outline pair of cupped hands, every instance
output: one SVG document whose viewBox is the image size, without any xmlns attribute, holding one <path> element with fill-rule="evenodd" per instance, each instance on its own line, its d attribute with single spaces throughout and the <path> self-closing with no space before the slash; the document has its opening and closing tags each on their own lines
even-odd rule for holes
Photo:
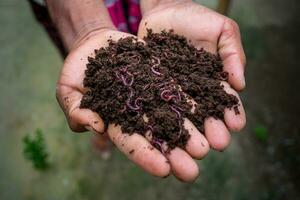
<svg viewBox="0 0 300 200">
<path fill-rule="evenodd" d="M 132 35 L 107 28 L 100 29 L 92 31 L 87 34 L 76 43 L 65 60 L 57 85 L 57 98 L 65 114 L 71 129 L 75 132 L 82 132 L 89 130 L 101 134 L 106 134 L 117 147 L 122 152 L 131 160 L 147 172 L 155 176 L 161 177 L 165 177 L 172 174 L 182 181 L 187 182 L 195 180 L 199 173 L 199 169 L 194 159 L 202 159 L 207 155 L 210 149 L 222 151 L 229 145 L 231 136 L 229 131 L 239 131 L 245 126 L 246 120 L 245 113 L 241 101 L 239 107 L 240 114 L 236 115 L 233 110 L 225 109 L 224 122 L 213 118 L 206 119 L 204 125 L 205 134 L 200 133 L 188 119 L 185 119 L 184 125 L 191 136 L 184 150 L 177 147 L 167 154 L 163 155 L 159 150 L 151 148 L 150 142 L 144 137 L 138 134 L 128 135 L 121 132 L 120 126 L 111 123 L 105 131 L 103 120 L 95 113 L 90 110 L 79 108 L 81 100 L 85 90 L 83 83 L 88 56 L 93 56 L 94 50 L 108 45 L 107 39 L 117 40 Z M 224 84 L 226 92 L 236 95 L 239 99 L 237 92 L 245 88 L 244 69 L 246 61 L 241 41 L 238 25 L 232 20 L 198 4 L 191 2 L 181 2 L 177 2 L 155 7 L 145 13 L 139 27 L 138 38 L 141 39 L 147 34 L 147 28 L 151 28 L 155 32 L 159 32 L 165 30 L 173 29 L 176 34 L 182 35 L 189 39 L 195 47 L 200 48 L 202 47 L 209 52 L 220 55 L 224 65 L 224 70 L 229 73 L 229 81 Z M 133 149 L 135 153 L 130 153 Z"/>
</svg>

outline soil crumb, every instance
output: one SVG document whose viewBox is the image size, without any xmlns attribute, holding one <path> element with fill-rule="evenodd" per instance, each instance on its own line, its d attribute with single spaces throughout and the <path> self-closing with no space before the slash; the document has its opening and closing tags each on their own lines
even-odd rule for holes
<svg viewBox="0 0 300 200">
<path fill-rule="evenodd" d="M 224 91 L 224 87 L 220 81 L 228 81 L 228 73 L 223 71 L 222 61 L 218 55 L 211 54 L 203 49 L 196 49 L 185 37 L 175 34 L 172 30 L 155 33 L 148 29 L 148 34 L 144 39 L 146 43 L 139 42 L 133 37 L 122 38 L 117 41 L 108 40 L 109 46 L 95 50 L 95 57 L 89 57 L 83 85 L 87 90 L 82 99 L 80 107 L 90 109 L 98 114 L 105 122 L 106 126 L 111 123 L 120 125 L 124 134 L 137 133 L 147 137 L 155 148 L 165 153 L 178 146 L 184 148 L 190 136 L 184 125 L 184 118 L 188 118 L 197 127 L 200 132 L 204 133 L 204 120 L 209 117 L 224 120 L 224 108 L 234 109 L 236 114 L 239 114 L 238 107 L 239 101 L 234 95 L 228 94 Z"/>
</svg>

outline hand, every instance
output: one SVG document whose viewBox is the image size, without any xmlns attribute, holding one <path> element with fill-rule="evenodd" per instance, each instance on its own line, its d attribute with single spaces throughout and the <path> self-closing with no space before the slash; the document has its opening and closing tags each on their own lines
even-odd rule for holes
<svg viewBox="0 0 300 200">
<path fill-rule="evenodd" d="M 65 114 L 71 129 L 75 132 L 83 132 L 87 130 L 100 134 L 104 133 L 104 124 L 102 119 L 95 113 L 88 109 L 81 109 L 79 108 L 82 97 L 85 91 L 83 84 L 84 74 L 86 67 L 88 56 L 93 56 L 94 49 L 107 46 L 107 39 L 117 40 L 122 37 L 133 36 L 128 34 L 116 31 L 108 30 L 100 30 L 89 34 L 78 42 L 65 60 L 57 85 L 57 98 L 60 105 Z M 170 174 L 171 168 L 176 170 L 175 174 L 180 180 L 187 181 L 193 180 L 197 177 L 198 168 L 195 162 L 189 157 L 188 152 L 195 157 L 200 158 L 207 154 L 209 147 L 208 143 L 203 135 L 199 133 L 190 121 L 186 119 L 184 125 L 188 129 L 192 139 L 189 141 L 186 149 L 188 153 L 178 148 L 174 149 L 166 158 L 161 152 L 154 148 L 146 138 L 138 134 L 128 135 L 121 132 L 121 127 L 110 124 L 106 132 L 113 143 L 131 160 L 149 173 L 155 176 L 164 177 Z M 202 148 L 198 148 L 199 143 Z M 135 153 L 130 153 L 133 149 Z"/>
<path fill-rule="evenodd" d="M 90 33 L 73 46 L 75 46 L 71 51 L 65 60 L 57 85 L 57 98 L 60 105 L 65 114 L 71 129 L 75 132 L 82 132 L 88 130 L 100 134 L 104 132 L 104 124 L 101 118 L 95 113 L 88 109 L 81 109 L 79 108 L 82 97 L 85 91 L 83 84 L 83 80 L 85 76 L 85 72 L 88 56 L 94 56 L 94 50 L 108 45 L 107 41 L 108 39 L 117 40 L 122 37 L 131 36 L 131 35 L 117 31 L 104 29 L 98 31 L 94 31 Z M 113 142 L 128 158 L 148 172 L 153 175 L 161 177 L 169 175 L 170 171 L 170 166 L 167 161 L 167 160 L 158 150 L 153 148 L 152 146 L 143 136 L 136 134 L 130 136 L 121 132 L 120 126 L 109 125 L 107 132 L 109 137 Z M 133 149 L 135 153 L 130 153 Z"/>
<path fill-rule="evenodd" d="M 219 53 L 224 65 L 224 70 L 229 73 L 229 84 L 224 83 L 226 92 L 239 96 L 235 90 L 241 90 L 245 87 L 244 68 L 246 60 L 241 42 L 238 25 L 234 21 L 211 10 L 195 3 L 191 1 L 159 1 L 154 5 L 146 1 L 142 2 L 143 14 L 143 18 L 139 28 L 138 37 L 143 38 L 147 33 L 147 28 L 151 28 L 155 32 L 159 32 L 165 30 L 173 29 L 175 33 L 186 36 L 198 48 L 202 47 L 206 50 L 214 54 Z M 239 109 L 241 114 L 236 116 L 233 110 L 226 109 L 224 117 L 225 119 L 225 125 L 221 120 L 217 120 L 213 118 L 206 119 L 204 126 L 206 138 L 196 130 L 191 134 L 191 138 L 187 145 L 185 151 L 181 149 L 176 148 L 167 156 L 171 164 L 171 170 L 175 176 L 182 180 L 187 181 L 193 180 L 198 174 L 198 168 L 192 158 L 200 159 L 206 155 L 210 146 L 216 150 L 221 151 L 229 145 L 230 139 L 230 135 L 229 131 L 240 131 L 245 125 L 246 119 L 244 110 L 240 101 Z M 190 129 L 193 125 L 189 122 L 188 131 L 196 128 Z"/>
</svg>

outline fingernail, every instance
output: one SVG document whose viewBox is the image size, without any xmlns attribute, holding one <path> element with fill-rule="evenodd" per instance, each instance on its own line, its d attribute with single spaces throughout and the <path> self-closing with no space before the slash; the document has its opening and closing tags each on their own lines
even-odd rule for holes
<svg viewBox="0 0 300 200">
<path fill-rule="evenodd" d="M 245 88 L 246 84 L 246 83 L 244 75 L 241 79 L 242 88 Z"/>
<path fill-rule="evenodd" d="M 169 173 L 168 175 L 161 177 L 164 179 L 168 178 L 170 175 Z"/>
<path fill-rule="evenodd" d="M 86 129 L 91 132 L 95 134 L 99 134 L 95 129 L 90 126 L 85 126 Z"/>
</svg>

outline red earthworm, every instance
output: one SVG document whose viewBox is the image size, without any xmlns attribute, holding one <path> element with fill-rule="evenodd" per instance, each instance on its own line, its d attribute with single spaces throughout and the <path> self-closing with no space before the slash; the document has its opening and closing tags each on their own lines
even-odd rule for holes
<svg viewBox="0 0 300 200">
<path fill-rule="evenodd" d="M 180 91 L 178 89 L 177 92 L 178 96 L 177 94 L 178 97 L 178 101 L 181 101 L 182 100 Z"/>
<path fill-rule="evenodd" d="M 174 83 L 174 82 L 173 78 L 172 80 L 158 84 L 157 86 L 161 88 L 162 87 L 168 85 L 170 85 Z"/>
<path fill-rule="evenodd" d="M 163 75 L 162 74 L 154 69 L 154 65 L 153 67 L 152 65 L 151 70 L 155 75 L 159 76 Z"/>
<path fill-rule="evenodd" d="M 164 56 L 167 58 L 169 58 L 169 54 L 168 56 L 167 52 L 163 52 Z"/>
<path fill-rule="evenodd" d="M 170 95 L 167 100 L 168 101 L 169 101 L 174 98 L 174 99 L 178 100 L 178 96 L 176 95 Z"/>
<path fill-rule="evenodd" d="M 180 122 L 179 124 L 180 130 L 176 138 L 176 140 L 177 142 L 180 137 L 182 133 L 182 130 Z"/>
<path fill-rule="evenodd" d="M 120 75 L 122 81 L 125 86 L 127 86 L 127 83 L 125 77 L 122 75 Z"/>
<path fill-rule="evenodd" d="M 151 71 L 156 75 L 161 76 L 162 74 L 154 69 L 156 67 L 160 65 L 160 59 L 156 57 L 153 56 L 152 60 L 151 58 L 152 63 L 155 59 L 157 62 L 156 64 L 153 64 L 152 68 L 151 66 Z"/>
<path fill-rule="evenodd" d="M 125 86 L 131 86 L 132 85 L 134 80 L 134 76 L 131 76 L 131 79 L 128 83 L 126 79 L 123 75 L 120 75 L 122 81 Z"/>
<path fill-rule="evenodd" d="M 176 113 L 177 117 L 180 118 L 181 118 L 181 114 L 177 109 L 176 107 L 172 105 L 171 107 L 170 105 L 171 110 Z"/>
<path fill-rule="evenodd" d="M 124 106 L 120 111 L 121 113 L 125 112 L 126 108 L 126 105 L 124 105 Z"/>
<path fill-rule="evenodd" d="M 168 90 L 173 89 L 169 86 L 167 86 L 159 88 L 160 91 Z"/>
<path fill-rule="evenodd" d="M 159 149 L 157 150 L 160 150 L 164 155 L 165 153 L 165 152 L 162 146 L 162 142 L 164 141 L 157 139 L 154 138 L 151 142 L 151 144 L 157 148 Z"/>
<path fill-rule="evenodd" d="M 144 99 L 140 97 L 138 97 L 137 99 L 136 97 L 135 103 L 135 107 L 140 107 L 141 105 L 141 101 Z"/>
<path fill-rule="evenodd" d="M 146 84 L 143 88 L 143 90 L 146 90 L 149 86 L 151 84 Z"/>
<path fill-rule="evenodd" d="M 163 100 L 166 94 L 167 97 L 168 96 L 170 96 L 171 91 L 166 89 L 167 90 L 163 90 L 160 95 Z"/>
<path fill-rule="evenodd" d="M 133 95 L 133 90 L 130 90 L 129 96 L 126 102 L 127 107 L 131 109 L 136 111 L 140 109 L 140 106 L 136 105 L 132 106 L 131 103 L 131 98 L 132 98 L 134 94 Z"/>
<path fill-rule="evenodd" d="M 130 58 L 137 58 L 136 62 L 132 62 L 132 64 L 135 64 L 133 65 L 140 63 L 140 56 L 136 55 L 135 55 Z"/>
<path fill-rule="evenodd" d="M 125 72 L 130 76 L 133 76 L 133 74 L 128 71 Z"/>
<path fill-rule="evenodd" d="M 161 87 L 165 85 L 167 83 L 161 83 L 156 86 Z"/>
<path fill-rule="evenodd" d="M 130 103 L 130 99 L 129 98 L 126 102 L 127 107 L 135 111 L 140 110 L 140 107 L 135 105 L 136 106 L 132 106 Z"/>
<path fill-rule="evenodd" d="M 140 74 L 140 72 L 134 72 L 131 74 L 136 75 Z"/>
<path fill-rule="evenodd" d="M 130 87 L 132 85 L 134 80 L 134 76 L 128 71 L 125 72 L 131 77 L 131 79 L 129 85 Z"/>
<path fill-rule="evenodd" d="M 124 66 L 126 67 L 120 69 L 120 71 L 125 72 L 123 73 L 127 72 L 128 68 L 128 66 Z"/>
<path fill-rule="evenodd" d="M 175 95 L 161 95 L 161 98 L 164 100 L 168 102 L 169 101 L 174 98 L 178 99 L 176 98 L 179 98 Z"/>
<path fill-rule="evenodd" d="M 129 100 L 132 96 L 133 98 L 133 90 L 130 90 L 129 96 Z"/>
<path fill-rule="evenodd" d="M 132 86 L 134 80 L 134 76 L 131 76 L 131 79 L 129 83 L 128 82 L 128 86 Z"/>
<path fill-rule="evenodd" d="M 175 107 L 179 110 L 182 111 L 184 110 L 180 107 Z"/>
<path fill-rule="evenodd" d="M 178 100 L 179 98 L 181 98 L 176 95 L 172 94 L 173 95 L 169 94 L 172 92 L 169 90 L 165 90 L 161 92 L 161 95 L 160 95 L 163 100 L 168 101 L 169 101 L 174 98 Z"/>
<path fill-rule="evenodd" d="M 157 63 L 153 65 L 156 66 L 160 65 L 160 59 L 154 56 L 153 56 L 151 60 L 151 61 L 156 60 L 157 62 Z"/>
<path fill-rule="evenodd" d="M 146 126 L 151 130 L 152 134 L 154 131 L 154 129 L 152 125 L 150 125 Z"/>
<path fill-rule="evenodd" d="M 119 73 L 115 71 L 115 75 L 118 79 L 122 79 L 120 77 L 120 74 Z"/>
</svg>

